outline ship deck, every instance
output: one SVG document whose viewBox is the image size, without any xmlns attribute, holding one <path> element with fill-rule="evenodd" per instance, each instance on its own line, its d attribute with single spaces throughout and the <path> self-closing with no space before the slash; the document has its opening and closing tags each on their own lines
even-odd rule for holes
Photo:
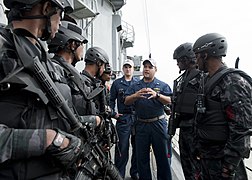
<svg viewBox="0 0 252 180">
<path fill-rule="evenodd" d="M 180 161 L 179 151 L 178 142 L 178 135 L 179 131 L 177 131 L 175 136 L 173 137 L 172 144 L 173 148 L 171 164 L 172 175 L 172 179 L 175 180 L 185 180 L 182 169 Z M 248 179 L 252 179 L 252 169 L 249 167 L 252 167 L 252 158 L 250 157 L 249 159 L 245 159 L 245 163 L 247 168 L 248 178 Z M 150 155 L 151 159 L 151 165 L 153 180 L 156 180 L 156 168 L 155 159 L 153 154 L 151 151 Z M 125 180 L 131 180 L 129 172 L 130 166 L 130 158 L 129 161 L 127 165 L 126 174 Z M 130 154 L 131 156 L 131 152 L 130 150 Z M 112 151 L 113 153 L 113 150 Z"/>
</svg>

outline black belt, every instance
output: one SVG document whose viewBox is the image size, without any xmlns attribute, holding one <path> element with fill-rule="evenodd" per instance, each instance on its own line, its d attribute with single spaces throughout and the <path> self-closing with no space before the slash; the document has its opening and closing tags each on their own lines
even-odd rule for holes
<svg viewBox="0 0 252 180">
<path fill-rule="evenodd" d="M 153 118 L 147 119 L 145 119 L 137 118 L 138 121 L 149 123 L 152 122 L 165 118 L 165 115 L 164 114 Z"/>
</svg>

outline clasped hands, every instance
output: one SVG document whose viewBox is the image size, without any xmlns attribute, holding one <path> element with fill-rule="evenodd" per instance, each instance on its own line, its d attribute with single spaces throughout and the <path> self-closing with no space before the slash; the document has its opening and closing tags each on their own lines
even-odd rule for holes
<svg viewBox="0 0 252 180">
<path fill-rule="evenodd" d="M 135 93 L 136 98 L 145 98 L 149 99 L 156 98 L 157 96 L 157 92 L 150 88 L 143 88 L 141 89 Z"/>
</svg>

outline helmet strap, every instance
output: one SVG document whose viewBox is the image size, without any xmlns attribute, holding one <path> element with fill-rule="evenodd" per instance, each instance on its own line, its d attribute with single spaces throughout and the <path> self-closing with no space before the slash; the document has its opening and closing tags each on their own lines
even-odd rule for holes
<svg viewBox="0 0 252 180">
<path fill-rule="evenodd" d="M 40 39 L 43 41 L 45 41 L 49 39 L 51 35 L 52 31 L 51 30 L 51 23 L 50 18 L 51 17 L 47 18 L 47 21 L 45 29 L 43 31 L 42 35 Z"/>
<path fill-rule="evenodd" d="M 51 16 L 55 15 L 56 13 L 57 15 L 57 10 L 55 9 L 50 12 L 49 13 L 49 14 L 45 16 L 46 18 L 46 22 L 47 20 L 45 28 L 43 31 L 42 37 L 40 39 L 43 41 L 45 41 L 49 39 L 51 35 L 52 31 L 51 26 Z"/>
<path fill-rule="evenodd" d="M 76 48 L 70 52 L 72 52 L 73 59 L 72 64 L 74 67 L 75 65 L 79 60 L 80 62 L 80 60 L 76 58 Z"/>
<path fill-rule="evenodd" d="M 79 59 L 77 59 L 76 56 L 76 51 L 79 46 L 76 45 L 75 41 L 71 41 L 67 43 L 66 48 L 71 54 L 73 58 L 72 65 L 75 66 L 75 64 L 79 61 L 81 60 Z"/>
<path fill-rule="evenodd" d="M 203 64 L 203 71 L 206 72 L 207 72 L 207 68 L 206 64 L 207 62 L 208 54 L 204 53 L 201 53 L 200 56 L 202 58 Z"/>
<path fill-rule="evenodd" d="M 97 79 L 101 78 L 100 71 L 102 64 L 100 60 L 99 59 L 96 63 L 96 64 L 98 68 L 98 69 L 95 76 L 97 77 L 95 78 L 99 78 Z"/>
</svg>

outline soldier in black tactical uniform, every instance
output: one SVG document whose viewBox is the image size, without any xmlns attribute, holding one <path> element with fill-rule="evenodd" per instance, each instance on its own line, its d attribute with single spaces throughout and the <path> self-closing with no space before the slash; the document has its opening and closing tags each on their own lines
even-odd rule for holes
<svg viewBox="0 0 252 180">
<path fill-rule="evenodd" d="M 68 84 L 71 88 L 73 99 L 73 105 L 78 106 L 76 98 L 81 100 L 79 101 L 86 101 L 87 105 L 89 100 L 87 98 L 88 94 L 86 94 L 85 88 L 89 88 L 83 85 L 82 78 L 80 74 L 74 66 L 77 62 L 83 59 L 84 45 L 88 42 L 84 35 L 83 29 L 82 29 L 73 22 L 63 20 L 59 29 L 54 38 L 48 41 L 49 53 L 56 53 L 52 59 L 53 62 L 56 63 L 56 68 L 59 68 L 59 71 L 63 71 L 61 75 L 65 77 Z M 78 114 L 83 117 L 83 121 L 89 124 L 89 126 L 93 128 L 100 124 L 101 120 L 100 116 L 96 116 L 95 110 L 89 110 L 85 105 L 82 109 L 78 108 Z M 87 114 L 92 113 L 94 114 Z"/>
<path fill-rule="evenodd" d="M 183 71 L 185 72 L 177 78 L 174 83 L 174 99 L 173 106 L 174 114 L 173 119 L 170 119 L 170 121 L 175 121 L 169 124 L 174 125 L 173 129 L 180 128 L 179 135 L 179 146 L 181 163 L 185 179 L 188 180 L 192 180 L 199 179 L 199 161 L 193 155 L 194 148 L 193 146 L 194 132 L 193 128 L 194 122 L 194 106 L 196 101 L 200 80 L 200 72 L 196 66 L 196 59 L 195 55 L 193 51 L 192 43 L 184 43 L 177 47 L 174 52 L 173 59 L 177 59 L 177 64 L 180 70 L 180 72 Z"/>
<path fill-rule="evenodd" d="M 248 180 L 243 159 L 249 157 L 250 151 L 250 139 L 252 124 L 252 95 L 251 78 L 241 70 L 229 68 L 223 63 L 222 58 L 226 56 L 227 46 L 226 38 L 219 34 L 215 33 L 209 33 L 211 34 L 206 34 L 197 39 L 193 46 L 194 53 L 195 52 L 199 69 L 208 73 L 204 83 L 200 85 L 203 86 L 201 94 L 204 96 L 198 96 L 197 105 L 197 135 L 198 149 L 200 158 L 202 179 L 207 180 Z"/>
<path fill-rule="evenodd" d="M 109 59 L 107 53 L 102 49 L 98 47 L 90 47 L 86 52 L 84 60 L 85 62 L 85 67 L 81 74 L 84 82 L 83 83 L 89 88 L 87 89 L 88 93 L 86 94 L 89 94 L 95 89 L 99 87 L 104 88 L 100 79 L 105 69 L 105 64 L 109 63 Z M 101 110 L 101 100 L 105 97 L 98 97 L 96 96 L 94 105 L 98 114 L 102 112 L 104 110 Z M 77 108 L 81 109 L 84 106 L 78 106 Z M 97 93 L 96 95 L 100 94 L 101 93 Z"/>
<path fill-rule="evenodd" d="M 9 26 L 0 30 L 0 112 L 1 116 L 0 121 L 0 179 L 4 179 L 8 180 L 15 179 L 25 180 L 34 179 L 46 180 L 69 179 L 65 169 L 75 163 L 81 152 L 82 143 L 80 139 L 70 133 L 71 128 L 68 120 L 61 110 L 61 106 L 55 107 L 57 101 L 51 101 L 51 89 L 47 89 L 44 82 L 50 82 L 49 87 L 53 87 L 58 96 L 64 99 L 64 105 L 65 109 L 72 107 L 72 102 L 70 89 L 68 85 L 61 82 L 60 77 L 52 63 L 47 58 L 46 52 L 39 40 L 47 40 L 54 37 L 59 27 L 60 21 L 64 12 L 64 7 L 61 0 L 4 0 L 4 5 L 9 9 L 8 16 Z"/>
<path fill-rule="evenodd" d="M 83 71 L 82 72 L 83 84 L 88 87 L 86 89 L 90 92 L 86 94 L 93 94 L 89 96 L 94 97 L 92 102 L 92 106 L 95 107 L 96 113 L 97 114 L 103 117 L 104 121 L 102 121 L 104 125 L 96 135 L 100 136 L 99 144 L 104 147 L 104 151 L 108 153 L 109 155 L 109 150 L 112 146 L 111 141 L 111 137 L 112 133 L 110 127 L 113 126 L 112 121 L 109 120 L 110 116 L 110 112 L 106 105 L 106 99 L 104 91 L 105 86 L 104 85 L 100 79 L 105 70 L 105 65 L 109 64 L 109 59 L 107 53 L 102 49 L 98 47 L 92 47 L 87 50 L 84 60 L 85 62 L 85 67 Z M 79 109 L 83 109 L 82 103 L 80 101 L 79 106 L 76 107 Z"/>
</svg>

